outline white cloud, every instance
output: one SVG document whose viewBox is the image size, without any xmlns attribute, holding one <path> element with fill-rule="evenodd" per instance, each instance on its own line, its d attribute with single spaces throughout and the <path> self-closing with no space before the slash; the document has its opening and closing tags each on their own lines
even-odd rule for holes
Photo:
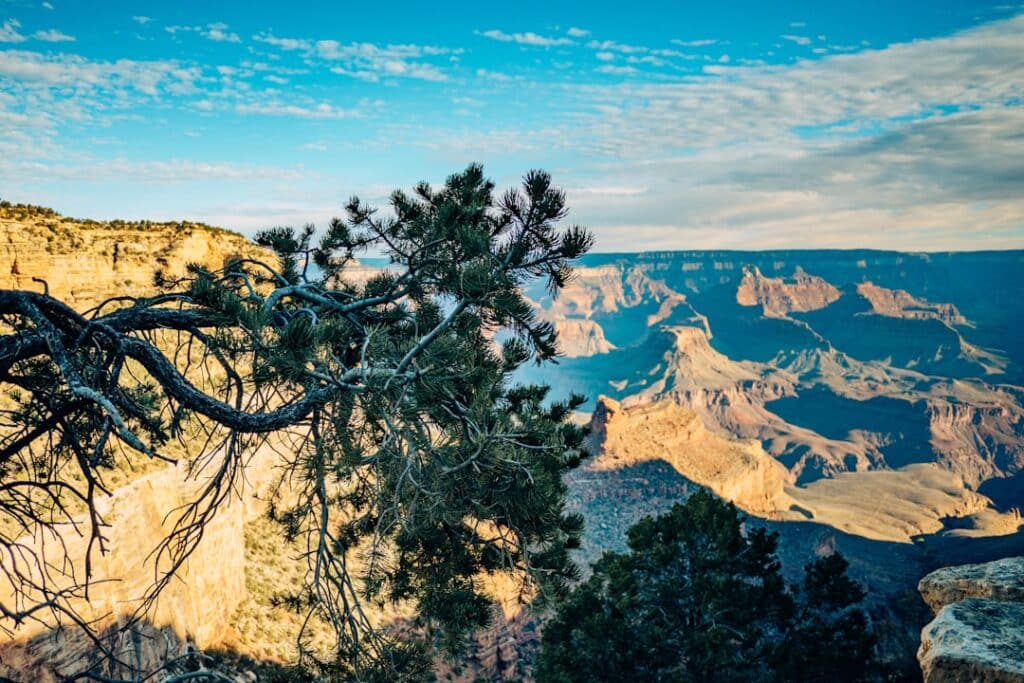
<svg viewBox="0 0 1024 683">
<path fill-rule="evenodd" d="M 796 35 L 788 34 L 784 34 L 779 37 L 794 43 L 798 45 L 805 46 L 811 44 L 811 39 L 805 36 Z"/>
<path fill-rule="evenodd" d="M 0 53 L 0 76 L 14 80 L 25 88 L 45 88 L 73 86 L 83 93 L 97 92 L 116 93 L 134 92 L 149 96 L 155 96 L 162 92 L 182 92 L 193 86 L 200 75 L 195 68 L 186 67 L 175 61 L 149 61 L 119 60 L 112 62 L 93 61 L 76 55 L 46 55 L 28 51 L 11 50 Z"/>
<path fill-rule="evenodd" d="M 18 29 L 21 25 L 19 21 L 15 19 L 9 19 L 0 24 L 0 42 L 9 43 L 18 43 L 26 41 L 26 37 L 19 33 Z"/>
<path fill-rule="evenodd" d="M 54 6 L 49 2 L 45 1 L 41 3 L 41 7 L 48 10 L 54 10 Z"/>
<path fill-rule="evenodd" d="M 371 82 L 392 78 L 403 78 L 438 82 L 448 80 L 448 75 L 436 64 L 429 62 L 432 58 L 445 57 L 456 60 L 463 50 L 431 45 L 399 44 L 378 45 L 371 43 L 344 43 L 334 40 L 315 40 L 276 36 L 268 32 L 254 35 L 253 41 L 273 46 L 284 51 L 298 51 L 303 53 L 308 63 L 325 62 L 332 73 Z"/>
<path fill-rule="evenodd" d="M 304 106 L 295 104 L 272 101 L 261 101 L 250 103 L 241 103 L 235 106 L 235 111 L 240 114 L 250 115 L 285 116 L 310 119 L 345 119 L 361 116 L 360 111 L 348 109 L 339 109 L 328 103 L 321 103 L 310 106 Z"/>
<path fill-rule="evenodd" d="M 545 47 L 562 46 L 575 44 L 574 41 L 564 37 L 553 37 L 543 36 L 532 32 L 516 33 L 506 33 L 500 30 L 494 29 L 477 33 L 492 40 L 503 42 L 510 42 L 522 45 Z"/>
<path fill-rule="evenodd" d="M 169 25 L 164 27 L 164 30 L 172 35 L 192 33 L 196 33 L 207 39 L 217 42 L 222 42 L 237 43 L 241 42 L 240 37 L 235 33 L 228 31 L 228 25 L 220 22 L 216 22 L 204 25 Z"/>
<path fill-rule="evenodd" d="M 587 43 L 587 47 L 595 50 L 620 52 L 626 54 L 636 54 L 649 52 L 649 48 L 642 46 L 631 45 L 619 43 L 615 41 L 607 40 L 601 41 L 593 40 Z"/>
<path fill-rule="evenodd" d="M 131 17 L 134 22 L 139 24 L 144 25 L 152 21 L 151 17 L 140 15 L 136 15 Z"/>
<path fill-rule="evenodd" d="M 591 31 L 584 29 L 576 27 L 570 27 L 566 33 L 570 36 L 576 38 L 581 38 L 589 36 L 591 33 Z"/>
<path fill-rule="evenodd" d="M 478 78 L 498 82 L 510 82 L 516 79 L 515 78 L 504 73 L 486 69 L 478 68 L 475 73 Z"/>
<path fill-rule="evenodd" d="M 268 44 L 286 51 L 293 51 L 300 50 L 307 51 L 311 49 L 312 45 L 311 41 L 293 38 L 281 38 L 269 33 L 256 34 L 252 37 L 254 41 Z"/>
<path fill-rule="evenodd" d="M 75 41 L 75 37 L 66 34 L 56 29 L 50 29 L 48 30 L 44 30 L 36 31 L 32 36 L 33 39 L 45 42 L 71 42 Z"/>
<path fill-rule="evenodd" d="M 620 75 L 633 75 L 637 73 L 637 69 L 633 67 L 623 66 L 618 66 L 609 64 L 605 64 L 595 69 L 596 72 L 605 74 Z"/>
<path fill-rule="evenodd" d="M 1024 15 L 947 36 L 785 64 L 708 66 L 707 75 L 676 82 L 570 85 L 539 91 L 537 97 L 560 97 L 578 106 L 546 131 L 519 127 L 432 138 L 445 159 L 485 158 L 485 153 L 502 154 L 502 144 L 541 159 L 573 158 L 569 178 L 584 176 L 588 187 L 645 187 L 641 195 L 570 192 L 573 218 L 597 230 L 599 249 L 675 248 L 869 247 L 919 250 L 1024 247 L 1024 53 Z M 594 43 L 609 53 L 621 45 Z M 625 58 L 646 53 L 617 50 Z"/>
<path fill-rule="evenodd" d="M 686 40 L 673 39 L 670 43 L 684 47 L 700 47 L 713 45 L 719 42 L 717 39 L 708 39 Z"/>
<path fill-rule="evenodd" d="M 241 42 L 240 37 L 235 33 L 228 31 L 228 25 L 223 23 L 212 23 L 207 25 L 205 30 L 200 32 L 202 36 L 210 40 L 217 42 L 224 42 L 237 43 Z"/>
<path fill-rule="evenodd" d="M 369 81 L 377 81 L 383 78 L 398 77 L 438 82 L 447 80 L 448 76 L 438 67 L 422 60 L 426 58 L 456 54 L 462 51 L 441 47 L 406 44 L 388 45 L 382 46 L 370 43 L 351 43 L 345 44 L 332 40 L 318 40 L 313 46 L 313 52 L 320 58 L 329 62 L 340 62 L 337 66 L 330 68 L 332 72 Z"/>
<path fill-rule="evenodd" d="M 202 26 L 182 25 L 169 25 L 164 27 L 164 30 L 172 35 L 176 35 L 179 33 L 197 33 L 202 30 Z"/>
</svg>

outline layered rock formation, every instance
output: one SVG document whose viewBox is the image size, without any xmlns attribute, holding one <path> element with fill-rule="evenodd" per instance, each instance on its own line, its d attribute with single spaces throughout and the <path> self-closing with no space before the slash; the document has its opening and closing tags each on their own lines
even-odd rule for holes
<svg viewBox="0 0 1024 683">
<path fill-rule="evenodd" d="M 917 588 L 928 605 L 936 614 L 945 606 L 970 598 L 1024 603 L 1024 557 L 1013 557 L 987 563 L 946 567 L 935 571 L 922 578 Z"/>
<path fill-rule="evenodd" d="M 38 207 L 0 207 L 0 288 L 42 290 L 46 285 L 52 295 L 79 309 L 95 305 L 108 298 L 126 293 L 137 295 L 152 292 L 155 272 L 161 270 L 170 275 L 181 275 L 190 262 L 217 269 L 230 259 L 239 257 L 266 259 L 269 254 L 241 235 L 198 223 L 101 222 L 72 219 Z"/>
<path fill-rule="evenodd" d="M 933 303 L 917 298 L 902 290 L 894 290 L 878 286 L 870 282 L 865 282 L 857 285 L 856 292 L 869 301 L 874 313 L 887 316 L 920 320 L 935 319 L 950 325 L 965 325 L 969 323 L 954 305 L 946 303 Z"/>
<path fill-rule="evenodd" d="M 158 269 L 172 276 L 184 273 L 189 263 L 215 269 L 240 256 L 275 265 L 275 256 L 240 235 L 203 225 L 188 223 L 136 223 L 79 221 L 36 207 L 0 207 L 0 288 L 44 289 L 81 311 L 117 296 L 155 294 L 154 279 Z M 244 485 L 220 507 L 191 556 L 136 627 L 110 646 L 139 669 L 151 669 L 192 649 L 219 649 L 237 642 L 236 624 L 240 607 L 247 600 L 245 526 L 266 513 L 265 495 L 274 479 L 276 455 L 265 448 L 247 462 Z M 108 473 L 108 484 L 116 487 L 110 497 L 101 497 L 97 503 L 109 527 L 103 531 L 110 552 L 93 556 L 94 581 L 87 602 L 75 605 L 102 632 L 132 615 L 167 559 L 149 556 L 166 536 L 177 517 L 172 513 L 195 499 L 210 473 L 189 471 L 190 451 L 173 452 L 182 464 L 171 467 L 155 461 L 137 463 L 134 468 Z M 0 673 L 7 676 L 29 676 L 18 680 L 55 681 L 76 671 L 95 654 L 94 644 L 74 629 L 47 631 L 43 623 L 30 623 L 0 642 Z M 86 540 L 69 532 L 62 550 L 75 566 L 82 566 Z M 115 677 L 120 671 L 115 667 L 106 673 Z"/>
<path fill-rule="evenodd" d="M 602 396 L 591 422 L 592 448 L 600 455 L 585 466 L 587 470 L 594 471 L 625 468 L 646 462 L 659 460 L 669 464 L 682 476 L 693 483 L 707 487 L 750 512 L 770 517 L 789 508 L 791 502 L 783 490 L 789 479 L 789 474 L 783 466 L 765 452 L 756 441 L 736 441 L 722 437 L 707 430 L 697 414 L 670 402 L 622 404 Z"/>
<path fill-rule="evenodd" d="M 935 619 L 924 628 L 918 657 L 926 683 L 948 683 L 974 681 L 985 683 L 1021 683 L 1024 679 L 1024 557 L 1015 557 L 984 564 L 948 567 L 929 574 L 919 584 L 920 593 L 935 613 Z"/>
<path fill-rule="evenodd" d="M 615 348 L 605 337 L 602 329 L 596 321 L 589 319 L 561 319 L 554 322 L 556 332 L 558 336 L 559 349 L 563 355 L 570 358 L 590 356 L 607 353 Z"/>
<path fill-rule="evenodd" d="M 799 265 L 790 278 L 765 277 L 755 265 L 754 267 L 744 267 L 743 278 L 736 292 L 736 301 L 743 306 L 761 306 L 765 316 L 783 317 L 792 312 L 803 312 L 817 310 L 825 307 L 839 298 L 840 292 L 836 287 L 820 277 L 808 274 Z"/>
</svg>

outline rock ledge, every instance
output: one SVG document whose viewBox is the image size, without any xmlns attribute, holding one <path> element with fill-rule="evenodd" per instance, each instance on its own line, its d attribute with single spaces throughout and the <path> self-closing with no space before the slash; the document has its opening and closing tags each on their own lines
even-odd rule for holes
<svg viewBox="0 0 1024 683">
<path fill-rule="evenodd" d="M 982 564 L 943 568 L 924 577 L 919 584 L 919 591 L 936 614 L 936 618 L 923 629 L 921 646 L 918 655 L 925 683 L 948 683 L 966 681 L 977 681 L 983 683 L 1024 683 L 1024 556 Z"/>
</svg>

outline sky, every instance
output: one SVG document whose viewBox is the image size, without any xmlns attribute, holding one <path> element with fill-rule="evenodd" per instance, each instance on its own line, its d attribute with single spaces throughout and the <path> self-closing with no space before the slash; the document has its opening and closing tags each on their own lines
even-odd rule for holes
<svg viewBox="0 0 1024 683">
<path fill-rule="evenodd" d="M 382 206 L 393 189 L 425 180 L 436 184 L 475 160 L 502 187 L 515 185 L 528 169 L 543 168 L 567 191 L 571 222 L 588 226 L 597 237 L 596 252 L 695 249 L 873 248 L 923 251 L 1024 248 L 1024 4 L 960 0 L 824 2 L 534 2 L 260 2 L 0 0 L 0 198 L 49 206 L 74 217 L 203 221 L 248 233 L 277 225 L 325 224 L 354 195 Z"/>
</svg>

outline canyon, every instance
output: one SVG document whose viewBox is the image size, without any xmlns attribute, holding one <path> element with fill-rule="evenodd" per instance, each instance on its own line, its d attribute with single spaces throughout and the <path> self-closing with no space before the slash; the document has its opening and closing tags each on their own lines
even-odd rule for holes
<svg viewBox="0 0 1024 683">
<path fill-rule="evenodd" d="M 1024 555 L 1024 299 L 1021 295 L 1024 252 L 914 254 L 866 251 L 695 252 L 589 255 L 557 299 L 541 288 L 526 291 L 540 317 L 557 328 L 563 354 L 557 364 L 524 368 L 517 380 L 550 384 L 555 398 L 577 390 L 590 398 L 576 419 L 590 426 L 590 456 L 568 476 L 570 509 L 584 514 L 586 526 L 578 558 L 584 566 L 605 551 L 623 549 L 626 529 L 642 517 L 664 510 L 701 486 L 741 507 L 751 523 L 779 532 L 783 570 L 794 579 L 812 557 L 839 550 L 851 561 L 851 573 L 866 586 L 887 662 L 908 677 L 921 676 L 915 659 L 921 631 L 932 615 L 915 590 L 922 577 L 941 566 Z M 253 459 L 237 499 L 232 500 L 173 591 L 160 599 L 143 643 L 127 644 L 147 664 L 190 647 L 234 652 L 253 661 L 284 662 L 294 655 L 295 618 L 273 596 L 299 569 L 263 514 L 275 467 L 269 451 Z M 239 256 L 267 261 L 271 256 L 241 236 L 200 224 L 100 223 L 64 218 L 45 209 L 0 209 L 0 288 L 44 288 L 82 311 L 120 293 L 150 292 L 157 270 L 173 276 L 192 262 L 214 267 Z M 477 635 L 464 662 L 442 668 L 446 680 L 526 678 L 542 625 L 536 615 L 507 603 L 492 628 Z M 166 467 L 136 472 L 110 499 L 115 522 L 114 543 L 157 544 L 163 525 L 159 509 L 172 508 L 195 486 L 180 470 Z M 31 669 L 38 680 L 53 680 L 68 660 L 85 656 L 87 644 L 33 631 L 0 644 L 0 675 Z M 101 570 L 121 580 L 96 609 L 110 611 L 138 592 L 153 567 L 111 557 Z M 364 259 L 355 276 L 368 278 L 386 264 Z"/>
<path fill-rule="evenodd" d="M 914 590 L 921 577 L 938 567 L 1024 554 L 1024 387 L 1024 304 L 1021 299 L 1024 252 L 914 254 L 866 251 L 672 252 L 586 256 L 575 280 L 555 299 L 540 289 L 530 292 L 538 312 L 571 334 L 562 342 L 571 349 L 554 369 L 526 369 L 521 379 L 551 384 L 556 398 L 575 390 L 588 395 L 594 457 L 572 474 L 571 503 L 588 521 L 581 555 L 593 560 L 608 548 L 622 549 L 626 529 L 645 515 L 664 510 L 701 485 L 743 508 L 749 520 L 779 533 L 784 570 L 793 576 L 814 555 L 839 550 L 851 561 L 851 573 L 868 587 L 870 612 L 882 631 L 883 655 L 900 677 L 920 677 L 915 655 L 920 630 L 930 618 Z M 599 335 L 612 348 L 583 355 L 584 345 L 570 333 L 587 320 L 587 340 Z"/>
</svg>

